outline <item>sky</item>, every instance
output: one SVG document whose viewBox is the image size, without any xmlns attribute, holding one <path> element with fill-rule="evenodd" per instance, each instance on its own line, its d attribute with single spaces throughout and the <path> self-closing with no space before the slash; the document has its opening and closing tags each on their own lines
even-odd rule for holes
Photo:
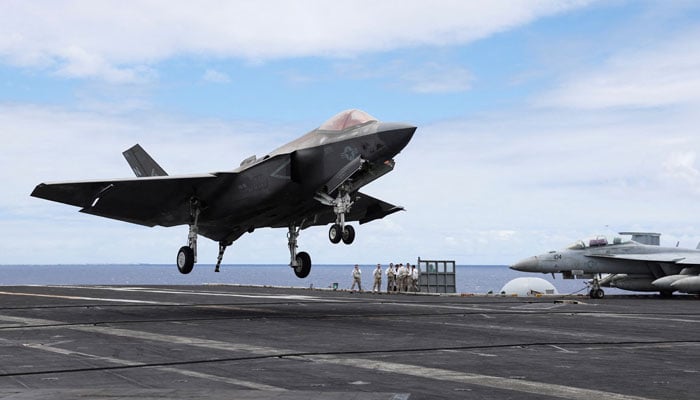
<svg viewBox="0 0 700 400">
<path fill-rule="evenodd" d="M 342 109 L 359 108 L 384 121 L 409 123 L 419 127 L 413 139 L 396 160 L 395 170 L 362 190 L 407 210 L 358 227 L 354 245 L 330 245 L 325 226 L 303 230 L 298 249 L 309 252 L 315 264 L 415 262 L 416 258 L 456 260 L 458 264 L 511 264 L 524 257 L 565 246 L 581 238 L 630 230 L 662 232 L 661 245 L 695 248 L 700 238 L 700 4 L 694 1 L 515 1 L 315 1 L 198 2 L 136 1 L 125 7 L 121 1 L 0 1 L 0 195 L 1 264 L 174 263 L 177 249 L 186 243 L 187 226 L 149 228 L 79 213 L 76 207 L 29 197 L 35 185 L 44 182 L 132 177 L 132 173 L 120 152 L 139 142 L 171 175 L 232 170 L 251 154 L 263 155 L 315 128 Z M 284 264 L 289 262 L 285 229 L 260 229 L 239 239 L 227 251 L 224 263 Z M 216 261 L 217 243 L 199 240 L 199 263 L 212 264 Z"/>
</svg>

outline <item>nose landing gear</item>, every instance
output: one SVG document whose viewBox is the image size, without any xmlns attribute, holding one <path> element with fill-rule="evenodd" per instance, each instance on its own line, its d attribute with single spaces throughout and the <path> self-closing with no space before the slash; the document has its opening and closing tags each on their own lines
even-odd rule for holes
<svg viewBox="0 0 700 400">
<path fill-rule="evenodd" d="M 333 207 L 333 210 L 336 215 L 336 221 L 329 229 L 329 234 L 328 234 L 330 242 L 334 244 L 340 243 L 341 240 L 348 245 L 354 242 L 355 236 L 355 231 L 353 227 L 345 224 L 345 218 L 347 213 L 349 213 L 354 202 L 348 193 L 341 188 L 336 198 L 334 198 L 323 192 L 318 192 L 315 199 L 325 205 Z"/>
<path fill-rule="evenodd" d="M 600 285 L 600 277 L 601 276 L 597 275 L 589 282 L 590 287 L 589 296 L 592 299 L 601 299 L 603 298 L 605 294 Z"/>
</svg>

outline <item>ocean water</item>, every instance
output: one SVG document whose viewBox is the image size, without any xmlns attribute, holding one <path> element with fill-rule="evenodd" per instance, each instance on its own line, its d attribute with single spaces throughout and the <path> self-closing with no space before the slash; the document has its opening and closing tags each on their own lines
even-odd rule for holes
<svg viewBox="0 0 700 400">
<path fill-rule="evenodd" d="M 223 284 L 260 285 L 325 288 L 337 283 L 340 289 L 348 289 L 352 283 L 351 274 L 353 267 L 349 265 L 314 265 L 310 275 L 304 279 L 297 278 L 290 267 L 285 265 L 222 265 L 219 273 L 214 273 L 214 265 L 197 264 L 192 272 L 187 275 L 180 274 L 175 265 L 0 265 L 0 285 L 178 285 Z M 489 292 L 498 293 L 507 282 L 518 277 L 540 277 L 552 283 L 560 294 L 582 293 L 586 295 L 585 280 L 573 280 L 553 279 L 551 275 L 525 273 L 512 270 L 506 266 L 492 265 L 461 265 L 456 267 L 457 293 L 485 294 Z M 374 265 L 361 266 L 363 273 L 363 290 L 371 289 L 372 283 L 371 275 Z M 605 288 L 606 293 L 631 293 L 612 288 Z M 384 277 L 383 285 L 387 284 Z"/>
</svg>

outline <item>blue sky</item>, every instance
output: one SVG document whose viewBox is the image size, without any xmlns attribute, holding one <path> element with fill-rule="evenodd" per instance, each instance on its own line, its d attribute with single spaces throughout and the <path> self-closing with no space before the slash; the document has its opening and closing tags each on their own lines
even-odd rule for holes
<svg viewBox="0 0 700 400">
<path fill-rule="evenodd" d="M 81 214 L 73 207 L 27 197 L 39 182 L 128 177 L 131 173 L 120 152 L 138 141 L 173 175 L 234 169 L 248 155 L 264 154 L 314 128 L 342 109 L 360 108 L 382 120 L 408 122 L 420 127 L 412 142 L 397 158 L 396 171 L 367 187 L 365 191 L 408 210 L 359 228 L 354 246 L 331 246 L 324 227 L 304 230 L 299 247 L 311 253 L 315 263 L 367 263 L 435 257 L 456 259 L 460 264 L 508 264 L 526 256 L 565 245 L 581 237 L 624 230 L 661 231 L 663 244 L 694 247 L 700 239 L 697 214 L 700 186 L 697 152 L 700 147 L 700 6 L 690 1 L 498 1 L 486 2 L 436 1 L 346 1 L 342 6 L 324 1 L 240 3 L 208 1 L 194 4 L 160 1 L 135 2 L 127 9 L 117 1 L 4 2 L 0 20 L 0 135 L 2 139 L 0 219 L 2 263 L 170 263 L 186 238 L 186 227 L 151 229 Z M 223 260 L 229 263 L 286 263 L 286 231 L 265 229 L 239 239 Z M 200 241 L 200 263 L 215 262 L 216 244 Z"/>
</svg>

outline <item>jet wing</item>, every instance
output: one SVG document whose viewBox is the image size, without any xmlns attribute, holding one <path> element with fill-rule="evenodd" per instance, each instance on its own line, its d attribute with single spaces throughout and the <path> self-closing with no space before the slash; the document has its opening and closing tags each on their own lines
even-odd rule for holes
<svg viewBox="0 0 700 400">
<path fill-rule="evenodd" d="M 36 186 L 31 196 L 45 199 L 80 207 L 82 212 L 152 227 L 156 225 L 171 226 L 188 223 L 189 219 L 188 199 L 195 194 L 203 201 L 201 194 L 211 191 L 212 184 L 217 180 L 223 180 L 227 177 L 210 174 L 202 175 L 154 177 L 147 177 L 118 180 L 66 182 L 56 183 L 42 183 Z"/>
<path fill-rule="evenodd" d="M 606 258 L 624 260 L 657 262 L 681 264 L 700 264 L 700 255 L 693 255 L 682 253 L 672 253 L 664 252 L 662 253 L 636 254 L 587 254 L 591 257 Z"/>
</svg>

